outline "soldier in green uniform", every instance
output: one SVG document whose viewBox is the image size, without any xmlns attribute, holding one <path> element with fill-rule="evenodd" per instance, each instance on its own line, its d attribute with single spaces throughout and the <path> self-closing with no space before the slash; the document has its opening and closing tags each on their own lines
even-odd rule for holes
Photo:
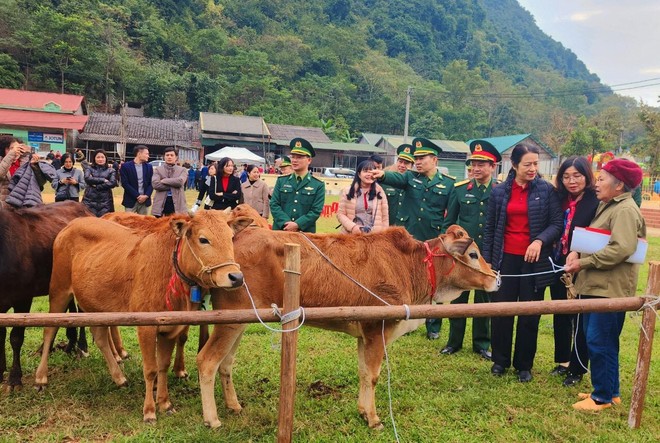
<svg viewBox="0 0 660 443">
<path fill-rule="evenodd" d="M 323 209 L 325 198 L 325 183 L 309 174 L 309 166 L 315 154 L 313 147 L 307 140 L 300 138 L 294 138 L 290 143 L 291 151 L 290 158 L 293 171 L 290 175 L 278 177 L 275 185 L 270 203 L 274 230 L 316 232 L 316 223 Z"/>
<path fill-rule="evenodd" d="M 282 156 L 280 165 L 280 169 L 281 175 L 288 175 L 292 173 L 293 171 L 290 158 L 287 156 Z"/>
<path fill-rule="evenodd" d="M 472 178 L 456 183 L 450 196 L 446 219 L 446 225 L 457 224 L 464 228 L 477 245 L 481 249 L 489 197 L 494 183 L 493 174 L 496 164 L 501 161 L 501 155 L 493 145 L 483 140 L 475 140 L 470 145 L 471 156 L 465 162 L 472 167 Z M 472 347 L 474 352 L 487 359 L 491 360 L 490 345 L 490 318 L 482 317 L 472 319 Z M 450 328 L 447 345 L 439 352 L 446 355 L 453 354 L 462 348 L 466 325 L 466 318 L 449 318 Z M 474 303 L 480 303 L 489 302 L 489 295 L 484 291 L 475 290 L 474 295 Z M 453 303 L 467 303 L 470 291 L 465 291 Z"/>
<path fill-rule="evenodd" d="M 391 171 L 373 171 L 373 176 L 383 183 L 405 191 L 398 215 L 399 220 L 398 224 L 404 226 L 409 233 L 417 240 L 425 241 L 437 237 L 444 229 L 444 214 L 449 202 L 449 195 L 454 185 L 454 177 L 439 173 L 438 168 L 438 154 L 443 150 L 431 141 L 424 138 L 415 138 L 412 142 L 416 171 L 407 171 L 403 174 Z M 438 339 L 441 323 L 441 319 L 428 319 L 426 323 L 428 339 Z"/>
<path fill-rule="evenodd" d="M 382 187 L 387 197 L 389 210 L 389 225 L 392 226 L 399 225 L 399 220 L 398 213 L 403 202 L 404 190 L 396 188 L 393 186 L 382 183 Z M 414 164 L 413 149 L 411 144 L 402 144 L 397 149 L 397 162 L 387 169 L 404 174 L 406 171 L 411 170 Z"/>
</svg>

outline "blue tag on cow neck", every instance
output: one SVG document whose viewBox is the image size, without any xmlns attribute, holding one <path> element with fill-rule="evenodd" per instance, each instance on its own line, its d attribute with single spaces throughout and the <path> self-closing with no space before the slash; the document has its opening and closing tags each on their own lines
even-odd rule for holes
<svg viewBox="0 0 660 443">
<path fill-rule="evenodd" d="M 190 289 L 190 296 L 191 302 L 196 303 L 200 303 L 202 299 L 201 294 L 201 290 L 199 286 L 191 286 Z"/>
</svg>

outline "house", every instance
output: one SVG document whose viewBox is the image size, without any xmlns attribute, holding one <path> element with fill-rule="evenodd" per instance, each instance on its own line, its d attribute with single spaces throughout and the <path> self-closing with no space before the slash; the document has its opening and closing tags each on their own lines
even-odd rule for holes
<svg viewBox="0 0 660 443">
<path fill-rule="evenodd" d="M 180 162 L 198 163 L 201 159 L 201 145 L 199 139 L 199 122 L 191 121 L 153 118 L 127 115 L 123 117 L 117 114 L 92 113 L 79 137 L 79 147 L 88 153 L 97 149 L 104 149 L 110 157 L 126 159 L 132 157 L 133 148 L 137 145 L 146 145 L 149 149 L 151 158 L 161 158 L 166 147 L 172 146 L 178 149 Z M 126 151 L 122 153 L 122 142 L 126 143 Z"/>
<path fill-rule="evenodd" d="M 6 89 L 0 89 L 0 134 L 13 136 L 21 139 L 42 155 L 46 155 L 50 150 L 64 152 L 69 148 L 74 148 L 79 130 L 83 129 L 88 117 L 84 97 L 79 95 Z"/>
<path fill-rule="evenodd" d="M 227 146 L 243 147 L 268 160 L 269 156 L 265 155 L 271 150 L 271 135 L 268 127 L 262 117 L 201 112 L 199 123 L 202 147 L 205 155 Z"/>
<path fill-rule="evenodd" d="M 539 172 L 548 178 L 554 175 L 558 169 L 559 158 L 548 146 L 538 140 L 531 134 L 518 134 L 514 135 L 484 138 L 482 139 L 491 143 L 498 151 L 502 156 L 502 160 L 497 170 L 497 174 L 501 174 L 500 178 L 503 179 L 511 168 L 511 161 L 510 156 L 513 149 L 518 143 L 524 143 L 539 148 L 540 152 Z M 468 140 L 468 145 L 473 140 Z"/>
</svg>

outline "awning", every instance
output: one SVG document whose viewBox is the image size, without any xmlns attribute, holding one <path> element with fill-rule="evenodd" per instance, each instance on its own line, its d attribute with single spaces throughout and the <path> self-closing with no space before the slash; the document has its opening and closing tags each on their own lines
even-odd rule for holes
<svg viewBox="0 0 660 443">
<path fill-rule="evenodd" d="M 265 159 L 244 148 L 236 147 L 225 147 L 205 156 L 207 160 L 218 161 L 224 157 L 228 157 L 236 163 L 265 163 Z"/>
<path fill-rule="evenodd" d="M 82 130 L 89 116 L 85 115 L 77 115 L 43 112 L 0 109 L 0 125 L 27 127 L 41 128 Z"/>
</svg>

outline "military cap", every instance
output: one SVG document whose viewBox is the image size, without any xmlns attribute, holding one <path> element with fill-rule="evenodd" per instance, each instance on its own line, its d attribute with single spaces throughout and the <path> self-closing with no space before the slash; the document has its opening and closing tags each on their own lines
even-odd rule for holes
<svg viewBox="0 0 660 443">
<path fill-rule="evenodd" d="M 284 156 L 281 156 L 281 160 L 280 167 L 291 166 L 291 161 L 289 157 L 282 155 Z"/>
<path fill-rule="evenodd" d="M 310 142 L 302 138 L 298 137 L 291 140 L 290 145 L 291 150 L 291 154 L 306 155 L 304 156 L 315 157 L 315 152 Z"/>
<path fill-rule="evenodd" d="M 442 150 L 441 148 L 429 140 L 425 138 L 416 138 L 412 140 L 412 145 L 414 149 L 414 157 L 420 156 L 431 155 L 437 156 Z"/>
<path fill-rule="evenodd" d="M 489 161 L 495 163 L 500 162 L 502 158 L 501 155 L 495 147 L 490 143 L 484 140 L 473 140 L 469 146 L 471 153 L 470 157 L 467 158 L 466 163 L 469 165 L 472 160 L 481 161 Z"/>
<path fill-rule="evenodd" d="M 397 149 L 396 153 L 398 157 L 406 161 L 414 163 L 414 159 L 413 155 L 414 153 L 414 149 L 412 145 L 410 144 L 401 144 Z"/>
</svg>

